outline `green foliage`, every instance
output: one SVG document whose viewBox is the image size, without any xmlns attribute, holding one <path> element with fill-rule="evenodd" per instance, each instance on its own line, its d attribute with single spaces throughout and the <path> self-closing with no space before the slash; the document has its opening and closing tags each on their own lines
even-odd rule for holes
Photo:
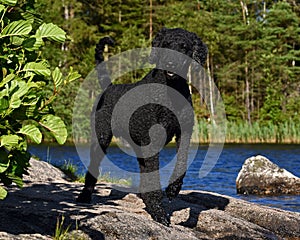
<svg viewBox="0 0 300 240">
<path fill-rule="evenodd" d="M 27 141 L 29 140 L 37 144 L 41 143 L 43 137 L 43 133 L 48 132 L 60 145 L 66 141 L 67 135 L 66 127 L 62 119 L 54 115 L 52 104 L 54 100 L 62 88 L 70 82 L 78 78 L 80 76 L 71 69 L 65 77 L 58 67 L 52 69 L 47 60 L 41 56 L 42 48 L 48 40 L 62 44 L 66 39 L 66 32 L 52 23 L 45 24 L 33 14 L 34 10 L 33 6 L 22 2 L 0 0 L 0 64 L 1 68 L 0 77 L 0 113 L 1 117 L 0 122 L 0 182 L 7 186 L 13 182 L 22 187 L 22 177 L 26 172 L 29 165 L 30 154 L 27 151 Z M 0 185 L 0 200 L 6 196 L 6 190 Z M 51 86 L 52 90 L 50 94 L 45 89 L 46 86 Z"/>
<path fill-rule="evenodd" d="M 116 47 L 110 48 L 108 55 L 116 54 L 122 51 L 139 47 L 150 46 L 150 17 L 152 21 L 153 37 L 162 26 L 171 27 L 181 27 L 198 34 L 209 47 L 209 66 L 212 78 L 216 83 L 223 97 L 228 115 L 228 120 L 234 123 L 248 121 L 252 127 L 258 122 L 266 125 L 270 122 L 275 125 L 282 124 L 290 120 L 300 122 L 299 104 L 300 94 L 299 88 L 300 84 L 299 76 L 300 72 L 300 4 L 296 1 L 255 1 L 251 0 L 235 1 L 214 0 L 196 1 L 188 1 L 164 0 L 152 1 L 152 13 L 151 18 L 149 1 L 141 0 L 128 1 L 88 0 L 67 0 L 63 1 L 55 0 L 51 1 L 41 0 L 35 4 L 43 18 L 59 25 L 70 35 L 70 41 L 62 46 L 58 44 L 45 45 L 46 49 L 42 53 L 52 64 L 62 66 L 61 71 L 64 75 L 71 65 L 85 77 L 94 67 L 94 46 L 100 38 L 106 35 L 112 36 L 116 42 Z M 78 83 L 73 83 L 63 88 L 60 95 L 53 104 L 53 107 L 65 121 L 69 130 L 72 122 L 72 111 L 64 106 L 73 104 L 78 88 Z M 199 96 L 194 96 L 194 106 L 198 117 L 208 117 L 209 113 L 201 101 Z M 144 74 L 134 72 L 118 79 L 118 83 L 126 83 L 136 81 Z M 85 139 L 89 137 L 89 131 L 82 131 L 80 138 Z M 95 96 L 92 88 L 88 96 Z M 86 112 L 82 110 L 82 118 L 86 117 Z M 243 10 L 241 3 L 248 11 Z M 18 42 L 18 35 L 14 41 Z M 204 88 L 204 94 L 208 94 Z"/>
</svg>

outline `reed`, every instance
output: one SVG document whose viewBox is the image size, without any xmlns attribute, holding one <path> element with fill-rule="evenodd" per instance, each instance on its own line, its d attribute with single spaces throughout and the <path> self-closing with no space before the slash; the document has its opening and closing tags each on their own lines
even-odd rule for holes
<svg viewBox="0 0 300 240">
<path fill-rule="evenodd" d="M 292 120 L 288 120 L 288 121 L 276 124 L 269 122 L 256 122 L 249 124 L 246 122 L 227 122 L 226 129 L 226 143 L 277 143 L 300 144 L 300 123 Z M 192 141 L 196 143 L 198 139 L 202 143 L 210 143 L 210 134 L 212 126 L 211 124 L 203 120 L 198 122 L 199 136 L 192 135 Z"/>
<path fill-rule="evenodd" d="M 269 121 L 259 122 L 253 122 L 251 125 L 244 121 L 234 122 L 227 122 L 226 127 L 226 143 L 277 143 L 300 144 L 300 123 L 292 120 L 288 120 L 281 123 L 275 124 Z M 191 141 L 195 143 L 209 143 L 211 139 L 212 123 L 205 120 L 200 120 L 194 130 Z M 115 145 L 120 139 L 113 138 L 112 145 Z M 88 141 L 84 140 L 83 143 Z M 170 143 L 173 144 L 174 140 Z"/>
</svg>

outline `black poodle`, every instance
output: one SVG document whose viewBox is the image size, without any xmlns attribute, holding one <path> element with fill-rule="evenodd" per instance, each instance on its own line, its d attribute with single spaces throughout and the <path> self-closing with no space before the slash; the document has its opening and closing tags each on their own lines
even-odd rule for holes
<svg viewBox="0 0 300 240">
<path fill-rule="evenodd" d="M 85 186 L 77 201 L 86 203 L 91 201 L 91 196 L 99 174 L 99 165 L 111 141 L 113 134 L 123 138 L 131 144 L 137 156 L 140 169 L 140 196 L 145 204 L 147 210 L 154 220 L 168 226 L 170 222 L 162 206 L 163 193 L 161 189 L 159 174 L 159 150 L 175 136 L 177 148 L 177 160 L 166 191 L 167 198 L 172 199 L 179 194 L 187 168 L 187 155 L 194 122 L 194 115 L 192 109 L 192 100 L 188 84 L 186 80 L 189 67 L 192 59 L 204 66 L 206 60 L 207 52 L 207 47 L 196 34 L 179 28 L 173 29 L 163 28 L 156 36 L 152 43 L 152 50 L 150 54 L 150 63 L 155 64 L 156 68 L 152 69 L 143 79 L 136 83 L 115 85 L 109 83 L 110 79 L 103 63 L 103 52 L 105 44 L 113 45 L 112 39 L 107 37 L 100 40 L 97 45 L 95 55 L 99 80 L 101 85 L 106 87 L 96 106 L 93 126 L 96 139 L 91 148 L 91 161 L 85 179 Z M 146 97 L 151 102 L 136 109 L 130 117 L 129 126 L 125 124 L 121 117 L 114 119 L 112 117 L 114 108 L 123 95 L 141 86 L 140 97 Z M 119 116 L 130 111 L 130 107 L 124 107 Z M 185 100 L 183 101 L 169 89 L 173 89 Z M 170 52 L 162 51 L 167 48 Z M 174 55 L 171 50 L 177 51 Z"/>
</svg>

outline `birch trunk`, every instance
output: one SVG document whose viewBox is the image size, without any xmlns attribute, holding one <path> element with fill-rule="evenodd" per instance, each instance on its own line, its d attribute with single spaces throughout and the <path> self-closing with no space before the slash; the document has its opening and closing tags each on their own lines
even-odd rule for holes
<svg viewBox="0 0 300 240">
<path fill-rule="evenodd" d="M 244 70 L 245 76 L 245 100 L 247 116 L 247 120 L 250 125 L 251 123 L 251 116 L 250 99 L 250 90 L 249 75 L 248 62 L 248 58 L 247 56 L 248 52 L 249 51 L 245 50 L 245 66 Z M 245 3 L 242 1 L 240 1 L 241 6 L 242 8 L 242 12 L 244 24 L 249 25 L 248 10 L 246 3 Z"/>
</svg>

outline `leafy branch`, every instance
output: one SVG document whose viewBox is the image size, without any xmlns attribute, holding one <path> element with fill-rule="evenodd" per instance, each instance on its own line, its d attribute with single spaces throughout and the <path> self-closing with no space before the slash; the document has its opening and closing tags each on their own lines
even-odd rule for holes
<svg viewBox="0 0 300 240">
<path fill-rule="evenodd" d="M 67 136 L 67 131 L 66 126 L 61 118 L 54 115 L 52 108 L 52 104 L 62 88 L 81 76 L 71 68 L 68 74 L 64 76 L 58 67 L 51 67 L 46 59 L 42 58 L 43 47 L 46 41 L 50 41 L 58 43 L 64 43 L 67 38 L 65 31 L 53 23 L 42 23 L 33 18 L 27 19 L 23 17 L 24 13 L 17 0 L 0 0 L 0 64 L 2 71 L 0 71 L 0 127 L 1 131 L 0 140 L 0 199 L 6 198 L 7 192 L 5 187 L 13 182 L 22 187 L 22 174 L 26 174 L 29 163 L 30 155 L 27 150 L 27 141 L 30 140 L 37 144 L 41 144 L 44 130 L 49 132 L 59 144 L 63 144 L 66 140 Z M 52 93 L 50 94 L 44 91 L 45 86 L 52 87 Z M 12 12 L 7 11 L 10 8 L 14 8 Z M 26 9 L 32 7 L 28 5 Z"/>
</svg>

